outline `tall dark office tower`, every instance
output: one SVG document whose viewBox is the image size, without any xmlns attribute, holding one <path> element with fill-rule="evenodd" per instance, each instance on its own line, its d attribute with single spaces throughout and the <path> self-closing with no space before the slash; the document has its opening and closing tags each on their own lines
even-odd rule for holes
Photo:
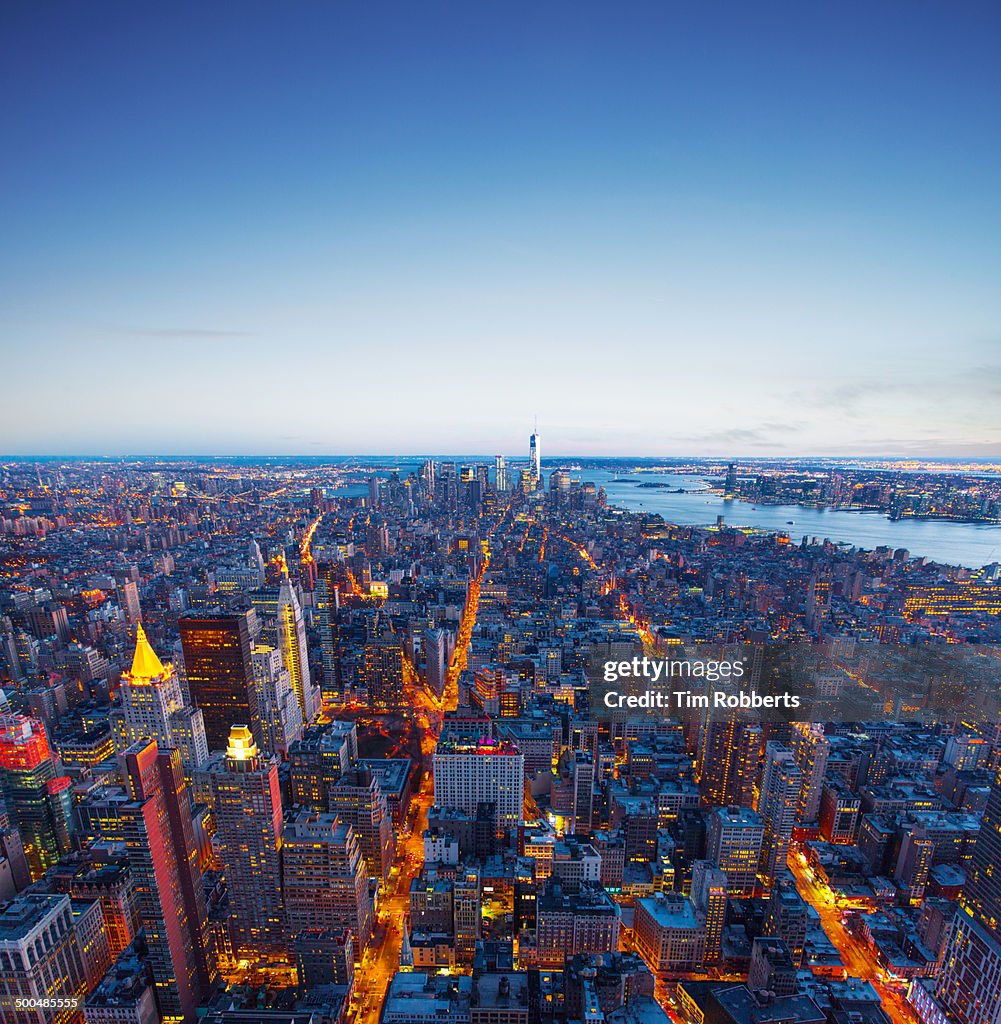
<svg viewBox="0 0 1001 1024">
<path fill-rule="evenodd" d="M 697 767 L 699 788 L 704 798 L 711 804 L 750 807 L 752 802 L 753 786 L 757 778 L 762 732 L 759 726 L 739 722 L 732 713 L 709 712 L 700 732 Z"/>
<path fill-rule="evenodd" d="M 937 988 L 937 997 L 954 1020 L 962 1024 L 997 1024 L 1001 1019 L 1001 849 L 1001 767 L 995 776 L 968 871 L 954 930 L 947 948 Z"/>
<path fill-rule="evenodd" d="M 254 680 L 252 660 L 252 643 L 248 613 L 210 612 L 184 615 L 179 620 L 185 670 L 192 702 L 202 710 L 206 736 L 210 750 L 225 749 L 231 726 L 236 723 L 248 725 L 258 745 L 262 743 L 257 690 Z"/>
<path fill-rule="evenodd" d="M 214 968 L 208 945 L 207 918 L 189 800 L 178 750 L 159 751 L 154 741 L 140 741 L 127 748 L 123 755 L 125 781 L 132 801 L 119 810 L 127 842 L 127 849 L 146 937 L 156 997 L 164 1022 L 194 1022 L 196 1007 L 212 985 Z"/>
<path fill-rule="evenodd" d="M 323 670 L 323 693 L 333 696 L 339 693 L 339 630 L 337 619 L 343 582 L 343 569 L 335 563 L 325 563 L 320 566 L 318 579 L 314 594 L 314 600 L 319 628 Z"/>
<path fill-rule="evenodd" d="M 38 880 L 59 857 L 70 850 L 69 792 L 69 779 L 58 779 L 44 727 L 40 721 L 15 713 L 0 714 L 0 792 L 14 824 L 20 833 L 24 854 L 33 880 Z"/>
<path fill-rule="evenodd" d="M 447 672 L 447 640 L 444 630 L 440 628 L 427 630 L 424 634 L 425 670 L 427 687 L 438 697 L 442 697 L 445 685 Z"/>
<path fill-rule="evenodd" d="M 737 475 L 735 465 L 729 462 L 725 480 L 725 495 L 728 497 L 736 496 L 737 492 Z"/>
<path fill-rule="evenodd" d="M 396 637 L 386 636 L 366 646 L 363 671 L 370 704 L 382 707 L 399 707 L 403 699 L 403 645 Z"/>
<path fill-rule="evenodd" d="M 721 958 L 721 948 L 722 934 L 725 922 L 727 901 L 727 880 L 725 874 L 710 862 L 705 860 L 696 860 L 693 865 L 691 889 L 691 898 L 696 910 L 705 918 L 705 963 L 717 963 Z"/>
</svg>

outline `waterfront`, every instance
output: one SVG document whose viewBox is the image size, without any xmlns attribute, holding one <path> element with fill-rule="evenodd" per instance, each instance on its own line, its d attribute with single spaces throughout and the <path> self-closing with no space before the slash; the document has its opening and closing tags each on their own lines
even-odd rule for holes
<svg viewBox="0 0 1001 1024">
<path fill-rule="evenodd" d="M 755 505 L 735 500 L 724 500 L 720 495 L 705 491 L 705 478 L 695 475 L 642 473 L 624 478 L 608 471 L 592 470 L 583 475 L 605 488 L 610 504 L 633 511 L 661 514 L 667 521 L 684 525 L 713 525 L 720 514 L 728 526 L 750 527 L 775 532 L 787 532 L 796 543 L 805 535 L 870 549 L 882 546 L 907 549 L 911 555 L 950 564 L 977 568 L 1001 559 L 1001 526 L 987 524 L 910 519 L 894 521 L 879 513 L 824 509 L 793 505 Z M 666 488 L 642 487 L 641 483 L 664 483 Z M 669 488 L 684 488 L 683 494 Z"/>
<path fill-rule="evenodd" d="M 629 474 L 591 467 L 572 469 L 573 480 L 590 481 L 605 489 L 609 504 L 631 511 L 658 514 L 671 523 L 700 526 L 713 525 L 721 514 L 727 526 L 749 527 L 772 532 L 786 532 L 797 543 L 805 536 L 870 549 L 878 547 L 906 548 L 913 557 L 925 557 L 940 563 L 978 568 L 1001 559 L 1001 526 L 984 523 L 913 519 L 892 520 L 880 512 L 838 510 L 785 504 L 756 506 L 740 500 L 728 500 L 707 490 L 705 477 L 698 474 L 654 473 Z M 372 457 L 368 461 L 381 476 L 389 472 L 381 466 L 390 465 L 403 477 L 420 469 L 420 460 L 409 458 Z M 364 484 L 354 484 L 331 492 L 346 497 L 363 495 L 368 489 Z M 471 457 L 448 456 L 461 464 Z M 660 483 L 665 487 L 642 487 L 643 483 Z M 557 463 L 547 463 L 547 472 L 557 467 Z M 519 468 L 511 461 L 512 472 Z"/>
</svg>

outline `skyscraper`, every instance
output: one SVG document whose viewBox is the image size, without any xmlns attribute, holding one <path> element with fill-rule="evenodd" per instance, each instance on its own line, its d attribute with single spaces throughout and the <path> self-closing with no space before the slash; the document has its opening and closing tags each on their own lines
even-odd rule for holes
<svg viewBox="0 0 1001 1024">
<path fill-rule="evenodd" d="M 285 937 L 285 919 L 282 905 L 280 856 L 283 827 L 277 760 L 262 755 L 249 729 L 243 725 L 233 725 L 224 757 L 216 757 L 209 765 L 205 775 L 214 808 L 217 826 L 216 838 L 227 884 L 232 942 L 236 950 L 260 951 L 281 947 Z"/>
<path fill-rule="evenodd" d="M 760 872 L 769 882 L 773 882 L 778 874 L 785 870 L 803 784 L 802 775 L 791 750 L 785 744 L 770 740 L 766 745 L 761 787 L 758 802 L 758 811 L 765 825 L 760 866 Z"/>
<path fill-rule="evenodd" d="M 314 600 L 319 628 L 323 671 L 324 692 L 330 694 L 337 693 L 339 661 L 337 655 L 338 637 L 337 616 L 340 606 L 341 573 L 343 569 L 335 563 L 326 563 L 320 566 L 318 581 L 314 593 Z"/>
<path fill-rule="evenodd" d="M 493 805 L 493 824 L 496 832 L 501 833 L 520 824 L 523 819 L 524 757 L 515 745 L 507 741 L 482 739 L 475 741 L 456 736 L 443 735 L 433 755 L 434 798 L 436 805 L 461 811 L 475 817 L 480 803 Z"/>
<path fill-rule="evenodd" d="M 225 748 L 231 727 L 236 723 L 245 723 L 258 743 L 262 741 L 257 690 L 253 678 L 250 614 L 218 612 L 192 613 L 181 616 L 179 622 L 186 676 L 192 701 L 203 712 L 206 735 L 210 751 Z"/>
<path fill-rule="evenodd" d="M 130 867 L 132 871 L 145 933 L 157 1001 L 164 1021 L 193 1022 L 198 1003 L 205 996 L 213 980 L 214 965 L 210 952 L 204 896 L 189 802 L 178 750 L 159 751 L 155 742 L 138 741 L 123 753 L 123 772 L 131 801 L 120 808 L 119 815 L 125 834 Z"/>
<path fill-rule="evenodd" d="M 975 845 L 962 897 L 962 903 L 972 916 L 994 934 L 1001 933 L 1001 831 L 1001 767 L 996 772 Z"/>
<path fill-rule="evenodd" d="M 730 807 L 716 809 L 710 816 L 707 840 L 707 856 L 726 876 L 729 896 L 751 896 L 754 892 L 764 833 L 764 827 L 758 814 L 752 810 Z"/>
<path fill-rule="evenodd" d="M 717 805 L 733 805 L 750 808 L 759 764 L 762 733 L 760 726 L 738 721 L 732 712 L 708 711 L 700 729 L 697 768 L 697 775 L 700 791 L 708 802 Z"/>
<path fill-rule="evenodd" d="M 481 885 L 479 869 L 474 867 L 458 872 L 453 885 L 453 931 L 457 959 L 461 962 L 468 963 L 472 961 L 477 941 L 481 936 Z"/>
<path fill-rule="evenodd" d="M 696 860 L 693 865 L 691 892 L 692 904 L 705 921 L 705 963 L 711 964 L 718 962 L 721 958 L 722 933 L 725 922 L 727 899 L 727 880 L 725 874 L 710 862 L 703 860 Z"/>
<path fill-rule="evenodd" d="M 126 729 L 130 744 L 142 740 L 155 740 L 160 748 L 175 748 L 180 751 L 182 762 L 189 767 L 201 767 L 208 759 L 208 748 L 202 710 L 185 705 L 183 693 L 172 664 L 163 665 L 149 643 L 143 628 L 141 624 L 137 625 L 136 645 L 131 669 L 122 676 L 121 694 Z"/>
<path fill-rule="evenodd" d="M 358 839 L 351 825 L 340 820 L 336 814 L 303 808 L 285 822 L 283 835 L 284 893 L 286 912 L 297 931 L 304 928 L 340 931 L 348 927 L 354 935 L 353 948 L 359 960 L 372 934 L 374 912 L 368 881 L 369 876 Z"/>
<path fill-rule="evenodd" d="M 541 436 L 536 429 L 530 436 L 529 469 L 531 480 L 534 487 L 537 488 L 541 485 Z"/>
<path fill-rule="evenodd" d="M 303 721 L 307 725 L 311 723 L 319 712 L 320 696 L 311 679 L 304 621 L 298 599 L 286 573 L 283 577 L 278 598 L 277 623 L 278 640 L 283 662 L 290 675 L 293 689 L 300 705 Z"/>
<path fill-rule="evenodd" d="M 257 573 L 257 587 L 263 586 L 266 575 L 266 565 L 259 544 L 255 538 L 251 538 L 248 548 L 248 565 Z"/>
<path fill-rule="evenodd" d="M 503 493 L 509 489 L 508 472 L 505 455 L 495 455 L 495 488 L 498 492 Z"/>
<path fill-rule="evenodd" d="M 119 586 L 119 599 L 127 620 L 131 624 L 139 624 L 141 617 L 140 603 L 136 583 L 132 580 L 126 580 Z"/>
<path fill-rule="evenodd" d="M 328 808 L 337 814 L 343 822 L 351 824 L 359 843 L 369 874 L 383 880 L 387 878 L 394 853 L 395 841 L 387 799 L 372 771 L 366 767 L 356 767 L 342 775 L 328 790 Z"/>
<path fill-rule="evenodd" d="M 766 912 L 762 930 L 763 936 L 776 936 L 784 940 L 792 955 L 793 961 L 797 966 L 802 962 L 810 913 L 810 908 L 799 892 L 794 880 L 787 876 L 778 881 L 773 887 L 766 905 Z"/>
<path fill-rule="evenodd" d="M 292 686 L 289 670 L 283 666 L 280 651 L 266 644 L 259 644 L 254 647 L 252 658 L 255 679 L 258 689 L 262 730 L 265 750 L 281 759 L 287 757 L 289 747 L 302 736 L 304 727 L 301 707 Z"/>
<path fill-rule="evenodd" d="M 365 649 L 363 669 L 363 676 L 370 703 L 382 707 L 399 707 L 403 699 L 403 645 L 397 637 L 389 635 L 368 644 Z"/>
<path fill-rule="evenodd" d="M 75 931 L 70 897 L 64 894 L 44 893 L 24 893 L 3 906 L 0 916 L 0 997 L 0 1020 L 14 1024 L 63 1024 L 70 1019 L 70 1012 L 40 1005 L 39 1001 L 66 999 L 82 1000 L 87 987 L 86 968 Z M 15 1000 L 23 1000 L 22 1008 L 16 1008 Z"/>
<path fill-rule="evenodd" d="M 830 741 L 823 735 L 823 726 L 809 723 L 794 723 L 789 745 L 802 773 L 802 787 L 798 812 L 799 820 L 808 823 L 815 822 L 819 815 L 820 802 L 830 748 Z"/>
<path fill-rule="evenodd" d="M 445 688 L 447 665 L 447 644 L 445 632 L 442 628 L 434 628 L 426 631 L 424 635 L 425 673 L 427 687 L 440 699 Z"/>
<path fill-rule="evenodd" d="M 958 1024 L 999 1024 L 1001 1020 L 1001 871 L 1001 771 L 1000 767 L 996 772 L 969 868 L 954 929 L 947 948 L 936 992 L 938 999 Z"/>
<path fill-rule="evenodd" d="M 66 802 L 61 796 L 67 789 L 58 778 L 43 724 L 38 720 L 14 713 L 0 714 L 0 793 L 14 824 L 20 833 L 24 852 L 33 880 L 40 878 L 62 853 L 69 852 L 70 823 L 66 818 Z"/>
<path fill-rule="evenodd" d="M 737 493 L 737 474 L 735 465 L 729 462 L 725 479 L 724 492 L 726 497 L 735 497 Z"/>
</svg>

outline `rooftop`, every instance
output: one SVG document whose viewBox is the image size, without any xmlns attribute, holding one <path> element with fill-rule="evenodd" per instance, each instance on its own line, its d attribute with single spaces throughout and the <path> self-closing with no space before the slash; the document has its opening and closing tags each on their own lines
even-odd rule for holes
<svg viewBox="0 0 1001 1024">
<path fill-rule="evenodd" d="M 49 916 L 59 911 L 63 905 L 69 906 L 69 897 L 59 894 L 25 893 L 0 905 L 0 942 L 7 941 L 17 942 L 25 937 Z"/>
<path fill-rule="evenodd" d="M 637 903 L 650 915 L 659 927 L 679 929 L 694 929 L 700 926 L 693 903 L 689 898 L 677 893 L 668 893 L 639 899 Z"/>
</svg>

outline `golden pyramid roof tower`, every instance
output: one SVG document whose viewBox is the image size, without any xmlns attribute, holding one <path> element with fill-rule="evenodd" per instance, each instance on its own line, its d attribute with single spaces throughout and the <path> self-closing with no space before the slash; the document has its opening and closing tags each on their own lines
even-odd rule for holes
<svg viewBox="0 0 1001 1024">
<path fill-rule="evenodd" d="M 151 646 L 142 625 L 137 625 L 136 646 L 130 674 L 133 681 L 148 681 L 164 676 L 165 668 Z"/>
</svg>

